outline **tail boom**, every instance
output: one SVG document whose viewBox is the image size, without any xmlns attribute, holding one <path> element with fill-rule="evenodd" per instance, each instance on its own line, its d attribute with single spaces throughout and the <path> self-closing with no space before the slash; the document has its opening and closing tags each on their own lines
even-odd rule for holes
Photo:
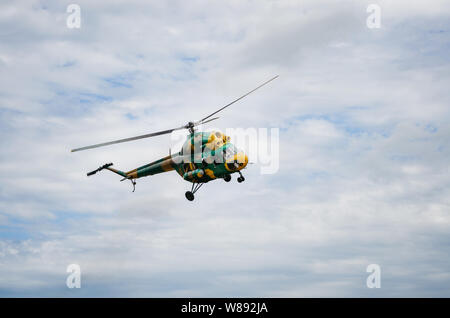
<svg viewBox="0 0 450 318">
<path fill-rule="evenodd" d="M 87 176 L 91 176 L 104 169 L 111 171 L 123 177 L 122 180 L 131 179 L 131 180 L 151 175 L 162 173 L 168 171 L 174 170 L 175 164 L 171 156 L 170 155 L 140 167 L 127 172 L 125 172 L 112 168 L 113 163 L 109 163 L 104 165 L 93 171 L 87 173 Z"/>
</svg>

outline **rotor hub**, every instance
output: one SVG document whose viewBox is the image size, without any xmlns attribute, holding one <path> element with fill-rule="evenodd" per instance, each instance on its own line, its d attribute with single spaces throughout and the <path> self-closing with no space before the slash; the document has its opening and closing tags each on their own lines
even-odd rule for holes
<svg viewBox="0 0 450 318">
<path fill-rule="evenodd" d="M 188 129 L 191 134 L 194 133 L 195 129 L 193 128 L 196 126 L 194 122 L 190 121 L 185 127 Z"/>
</svg>

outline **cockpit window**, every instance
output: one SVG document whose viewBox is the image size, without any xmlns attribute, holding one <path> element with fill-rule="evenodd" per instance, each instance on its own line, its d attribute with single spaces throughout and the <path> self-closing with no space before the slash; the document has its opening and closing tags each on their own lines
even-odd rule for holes
<svg viewBox="0 0 450 318">
<path fill-rule="evenodd" d="M 237 154 L 237 149 L 233 146 L 229 145 L 231 146 L 229 146 L 225 149 L 224 154 L 225 159 L 233 158 L 232 157 L 236 154 Z"/>
</svg>

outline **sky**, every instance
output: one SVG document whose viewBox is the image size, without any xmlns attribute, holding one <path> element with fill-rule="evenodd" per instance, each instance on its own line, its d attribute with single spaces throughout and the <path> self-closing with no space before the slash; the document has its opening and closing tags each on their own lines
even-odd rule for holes
<svg viewBox="0 0 450 318">
<path fill-rule="evenodd" d="M 446 1 L 327 1 L 274 0 L 184 1 L 4 1 L 0 7 L 0 297 L 450 297 L 450 125 L 450 4 Z M 110 161 L 120 170 L 130 170 L 167 155 L 172 141 L 169 135 L 71 154 L 72 148 L 181 126 L 210 113 L 275 75 L 281 77 L 221 113 L 221 118 L 203 128 L 279 128 L 279 169 L 274 174 L 262 174 L 258 161 L 244 170 L 245 183 L 216 181 L 204 185 L 191 203 L 183 195 L 192 186 L 174 172 L 138 179 L 136 191 L 107 170 L 87 179 L 86 173 Z M 66 9 L 73 2 L 81 7 L 81 28 L 68 28 Z M 68 265 L 77 263 L 81 269 L 81 288 L 67 288 Z M 381 288 L 367 288 L 367 268 L 371 264 L 380 265 Z M 367 28 L 368 5 L 374 3 L 381 7 L 380 28 Z"/>
</svg>

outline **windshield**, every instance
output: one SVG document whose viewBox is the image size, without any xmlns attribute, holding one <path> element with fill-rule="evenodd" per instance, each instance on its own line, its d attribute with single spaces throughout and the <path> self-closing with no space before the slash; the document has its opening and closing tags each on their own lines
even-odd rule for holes
<svg viewBox="0 0 450 318">
<path fill-rule="evenodd" d="M 236 153 L 237 155 L 237 150 L 233 145 L 229 145 L 224 151 L 224 158 L 227 159 L 232 158 Z"/>
</svg>

